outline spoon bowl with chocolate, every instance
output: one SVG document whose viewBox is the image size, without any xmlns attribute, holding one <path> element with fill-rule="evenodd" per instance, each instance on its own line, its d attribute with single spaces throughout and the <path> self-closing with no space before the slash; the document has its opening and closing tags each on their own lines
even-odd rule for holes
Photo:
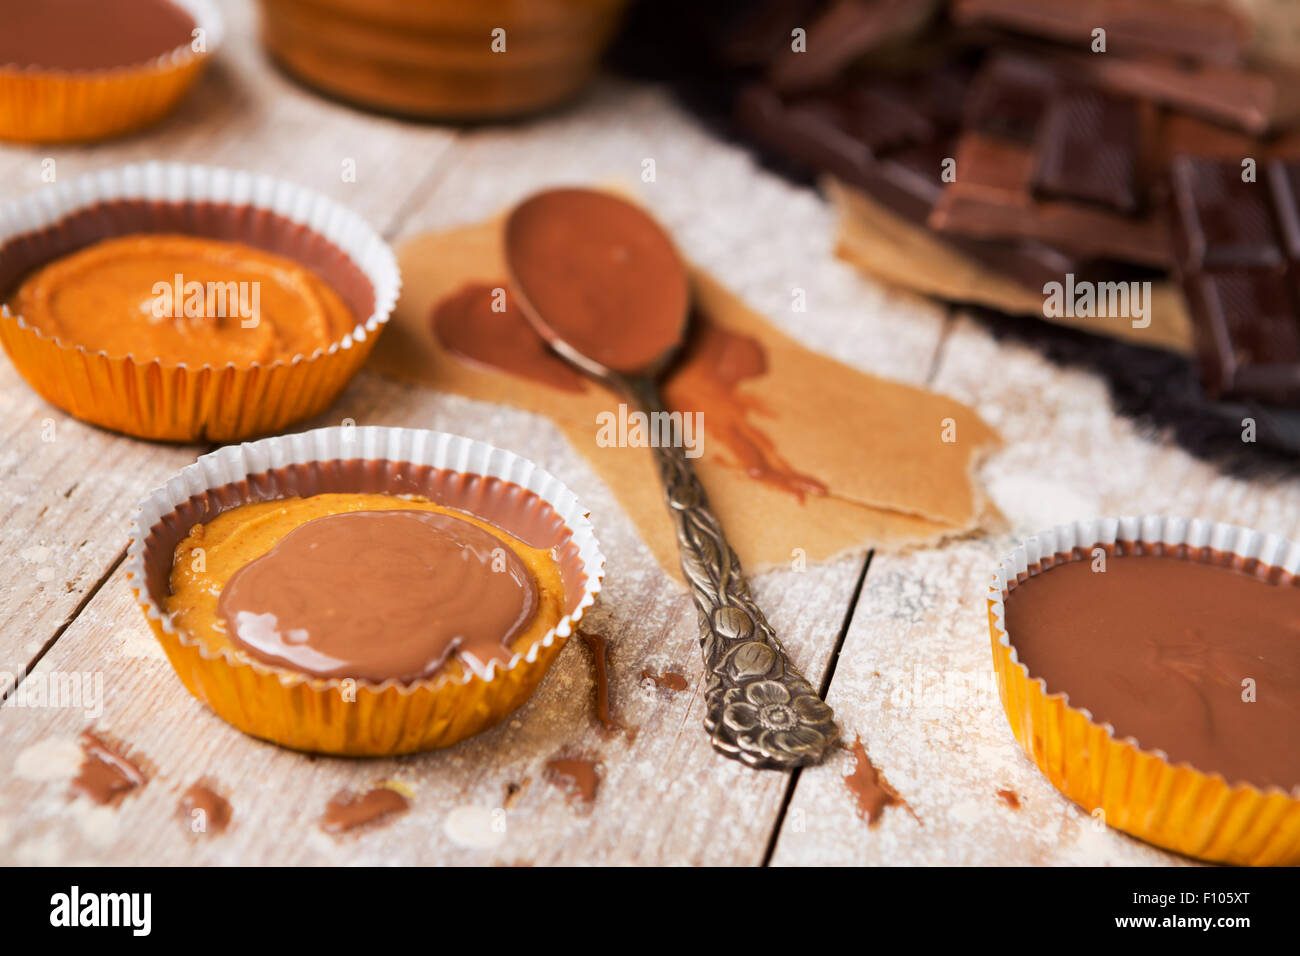
<svg viewBox="0 0 1300 956">
<path fill-rule="evenodd" d="M 1300 545 L 1237 526 L 1193 520 L 1149 516 L 1075 523 L 1030 538 L 1001 564 L 988 596 L 993 653 L 1004 708 L 1017 740 L 1059 791 L 1113 827 L 1170 850 L 1212 861 L 1271 865 L 1300 863 L 1300 657 Z"/>
<path fill-rule="evenodd" d="M 655 381 L 671 363 L 687 334 L 691 300 L 688 271 L 670 238 L 652 218 L 630 202 L 598 190 L 563 188 L 538 193 L 514 208 L 506 221 L 504 243 L 511 290 L 525 316 L 551 348 L 577 368 L 637 403 L 652 421 L 670 421 Z M 680 443 L 655 443 L 654 452 L 677 535 L 683 572 L 697 607 L 707 679 L 705 725 L 715 749 L 752 767 L 789 769 L 820 761 L 839 734 L 831 711 L 791 661 L 750 592 L 738 560 Z"/>
</svg>

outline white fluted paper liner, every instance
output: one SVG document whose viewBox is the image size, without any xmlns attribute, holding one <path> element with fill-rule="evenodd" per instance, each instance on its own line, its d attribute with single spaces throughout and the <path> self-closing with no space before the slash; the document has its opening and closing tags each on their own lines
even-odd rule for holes
<svg viewBox="0 0 1300 956">
<path fill-rule="evenodd" d="M 363 219 L 330 198 L 297 185 L 265 175 L 202 165 L 154 161 L 98 171 L 0 205 L 0 246 L 15 237 L 44 230 L 76 212 L 106 202 L 124 199 L 152 200 L 166 203 L 207 202 L 266 210 L 305 227 L 331 242 L 349 257 L 371 281 L 375 300 L 374 310 L 339 341 L 308 355 L 294 356 L 293 363 L 350 347 L 374 334 L 389 319 L 401 289 L 400 273 L 392 249 Z M 16 317 L 21 325 L 27 327 L 21 316 Z"/>
<path fill-rule="evenodd" d="M 400 292 L 401 276 L 392 250 L 362 218 L 326 196 L 269 176 L 200 165 L 152 162 L 105 170 L 42 189 L 27 197 L 0 205 L 0 251 L 8 250 L 9 267 L 0 266 L 0 284 L 16 282 L 20 265 L 31 269 L 86 241 L 72 225 L 74 216 L 94 215 L 96 237 L 132 232 L 105 212 L 122 200 L 149 204 L 157 221 L 172 224 L 166 210 L 183 210 L 208 229 L 227 229 L 221 237 L 256 244 L 293 241 L 304 255 L 344 257 L 351 266 L 336 265 L 335 281 L 365 279 L 373 296 L 370 312 L 339 340 L 312 352 L 266 363 L 188 366 L 149 355 L 114 356 L 48 335 L 0 306 L 0 336 L 15 365 L 41 396 L 78 417 L 104 427 L 151 439 L 231 441 L 274 432 L 320 412 L 332 402 L 362 363 L 383 325 L 388 322 Z M 263 217 L 239 215 L 245 209 L 272 215 Z M 285 229 L 303 229 L 290 236 Z"/>
</svg>

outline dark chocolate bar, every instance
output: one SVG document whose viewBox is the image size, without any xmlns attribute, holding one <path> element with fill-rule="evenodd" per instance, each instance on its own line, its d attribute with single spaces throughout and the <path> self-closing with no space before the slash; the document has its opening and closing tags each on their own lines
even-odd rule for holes
<svg viewBox="0 0 1300 956">
<path fill-rule="evenodd" d="M 966 98 L 964 124 L 968 129 L 1023 143 L 1033 143 L 1047 112 L 1052 96 L 1062 81 L 1060 74 L 1041 60 L 1013 54 L 992 55 L 975 75 Z"/>
<path fill-rule="evenodd" d="M 937 232 L 983 239 L 1034 239 L 1086 258 L 1117 260 L 1154 268 L 1167 268 L 1171 262 L 1166 219 L 1158 215 L 1141 175 L 1146 169 L 1140 105 L 1077 83 L 1051 63 L 1022 55 L 1000 54 L 988 59 L 975 76 L 964 114 L 967 131 L 959 140 L 955 180 L 946 186 L 927 223 Z"/>
<path fill-rule="evenodd" d="M 1038 161 L 1034 176 L 1034 189 L 1043 198 L 1092 202 L 1128 214 L 1137 214 L 1141 200 L 1138 174 L 1140 159 L 1140 129 L 1138 106 L 1133 100 L 1115 98 L 1094 89 L 1075 87 L 1060 92 L 1052 98 L 1040 128 L 1037 143 Z"/>
<path fill-rule="evenodd" d="M 738 99 L 737 122 L 748 135 L 789 159 L 834 176 L 862 190 L 891 211 L 917 225 L 925 225 L 943 191 L 942 164 L 954 155 L 954 134 L 960 114 L 961 97 L 952 93 L 966 82 L 961 70 L 937 71 L 900 81 L 877 80 L 846 90 L 788 99 L 763 83 L 744 89 Z M 1095 265 L 1035 240 L 991 241 L 944 235 L 944 241 L 984 265 L 1036 289 L 1069 273 L 1096 273 Z"/>
<path fill-rule="evenodd" d="M 1154 55 L 1231 64 L 1239 62 L 1247 38 L 1243 21 L 1227 7 L 1206 3 L 1193 4 L 1176 0 L 954 0 L 950 8 L 953 19 L 961 25 L 996 27 L 1073 46 L 1081 52 L 1092 52 L 1095 29 L 1105 29 L 1105 56 L 1133 56 Z"/>
<path fill-rule="evenodd" d="M 1232 126 L 1254 135 L 1261 135 L 1300 123 L 1300 78 L 1294 72 L 1281 67 L 1255 68 L 1214 64 L 1190 64 L 1154 59 L 1131 59 L 1105 54 L 1071 54 L 1059 55 L 1061 66 L 1079 78 L 1115 93 L 1149 100 L 1192 113 Z"/>
<path fill-rule="evenodd" d="M 1213 395 L 1255 398 L 1276 403 L 1300 403 L 1300 211 L 1297 207 L 1300 164 L 1273 159 L 1259 170 L 1258 181 L 1250 181 L 1240 164 L 1199 157 L 1176 156 L 1170 171 L 1175 242 L 1178 270 L 1194 326 L 1203 382 Z"/>
<path fill-rule="evenodd" d="M 1089 204 L 1038 199 L 1032 192 L 1032 177 L 1037 161 L 1034 149 L 972 132 L 962 137 L 957 149 L 957 179 L 945 187 L 928 220 L 930 227 L 943 234 L 986 239 L 1030 238 L 1068 250 L 1081 257 L 1124 261 L 1155 268 L 1167 268 L 1171 262 L 1168 231 L 1164 218 L 1152 213 L 1135 218 Z"/>
</svg>

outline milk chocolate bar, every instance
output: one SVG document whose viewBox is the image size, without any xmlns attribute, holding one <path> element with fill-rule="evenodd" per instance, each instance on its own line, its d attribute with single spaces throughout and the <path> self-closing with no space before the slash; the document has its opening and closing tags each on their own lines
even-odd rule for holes
<svg viewBox="0 0 1300 956">
<path fill-rule="evenodd" d="M 1249 397 L 1277 403 L 1300 403 L 1300 207 L 1300 163 L 1272 159 L 1260 169 L 1257 181 L 1251 181 L 1240 164 L 1199 157 L 1181 156 L 1174 159 L 1171 169 L 1174 234 L 1178 270 L 1193 323 L 1204 385 L 1216 396 Z"/>
</svg>

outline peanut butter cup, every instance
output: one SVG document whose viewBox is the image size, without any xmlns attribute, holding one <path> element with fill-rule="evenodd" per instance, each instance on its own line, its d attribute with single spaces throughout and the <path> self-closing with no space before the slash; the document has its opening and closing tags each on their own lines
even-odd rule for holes
<svg viewBox="0 0 1300 956">
<path fill-rule="evenodd" d="M 187 92 L 221 39 L 221 17 L 210 0 L 81 0 L 0 0 L 0 138 L 26 142 L 90 141 L 127 133 L 157 121 L 174 107 Z"/>
<path fill-rule="evenodd" d="M 1292 745 L 1300 727 L 1300 544 L 1231 525 L 1149 516 L 1076 523 L 1031 537 L 1002 562 L 988 594 L 990 633 L 1003 708 L 1019 743 L 1058 790 L 1109 825 L 1160 846 L 1208 860 L 1259 865 L 1300 864 L 1300 755 Z"/>
<path fill-rule="evenodd" d="M 1120 545 L 1104 560 L 1084 556 L 1039 573 L 1012 587 L 1006 599 L 1006 626 L 1022 663 L 1052 691 L 1066 692 L 1072 705 L 1089 710 L 1095 719 L 1113 725 L 1117 736 L 1135 738 L 1146 747 L 1163 750 L 1174 763 L 1186 762 L 1204 772 L 1222 774 L 1228 782 L 1289 790 L 1300 785 L 1300 749 L 1291 745 L 1300 735 L 1300 588 L 1291 574 L 1250 573 L 1228 554 L 1152 554 L 1135 545 Z"/>
<path fill-rule="evenodd" d="M 347 755 L 389 755 L 445 747 L 495 724 L 527 701 L 600 589 L 604 563 L 584 510 L 562 484 L 527 460 L 467 438 L 417 430 L 347 426 L 229 446 L 202 458 L 145 500 L 134 523 L 126 567 L 139 601 L 179 678 L 195 696 L 240 730 L 295 749 Z"/>
<path fill-rule="evenodd" d="M 109 169 L 48 187 L 38 194 L 0 205 L 0 345 L 37 394 L 78 418 L 112 430 L 153 440 L 222 442 L 271 433 L 325 410 L 363 363 L 394 307 L 401 282 L 392 252 L 363 220 L 325 197 L 269 177 L 199 165 L 150 163 Z"/>
</svg>

